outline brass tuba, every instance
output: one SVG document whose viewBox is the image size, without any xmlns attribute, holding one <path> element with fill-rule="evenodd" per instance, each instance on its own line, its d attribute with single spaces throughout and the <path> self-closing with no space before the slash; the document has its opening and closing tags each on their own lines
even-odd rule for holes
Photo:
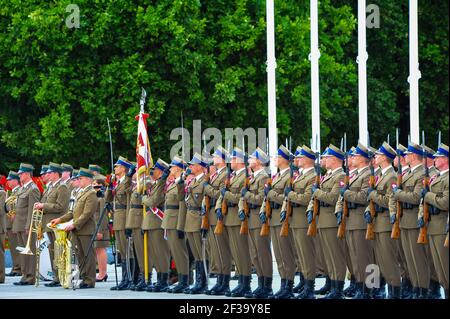
<svg viewBox="0 0 450 319">
<path fill-rule="evenodd" d="M 38 287 L 39 285 L 39 278 L 40 276 L 39 271 L 40 255 L 40 251 L 39 242 L 42 237 L 42 226 L 43 212 L 42 210 L 34 209 L 32 213 L 30 227 L 26 247 L 16 247 L 17 250 L 20 251 L 20 254 L 29 255 L 34 255 L 31 249 L 31 238 L 33 233 L 36 234 L 36 239 L 34 244 L 36 245 L 36 263 L 35 282 L 35 286 Z"/>
<path fill-rule="evenodd" d="M 16 215 L 15 206 L 16 208 L 17 199 L 17 195 L 10 195 L 5 202 L 5 207 L 9 206 L 10 208 L 7 214 L 5 215 L 10 219 Z"/>
<path fill-rule="evenodd" d="M 55 235 L 54 252 L 54 262 L 57 269 L 58 276 L 60 283 L 63 288 L 70 288 L 71 284 L 72 267 L 71 263 L 72 251 L 72 245 L 68 237 L 69 233 L 63 230 L 62 227 L 52 226 L 50 223 L 46 225 L 52 229 Z"/>
</svg>

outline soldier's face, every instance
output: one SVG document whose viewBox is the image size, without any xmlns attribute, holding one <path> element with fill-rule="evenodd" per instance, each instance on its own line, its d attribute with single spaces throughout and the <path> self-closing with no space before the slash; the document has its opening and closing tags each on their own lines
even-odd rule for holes
<svg viewBox="0 0 450 319">
<path fill-rule="evenodd" d="M 442 156 L 437 156 L 435 160 L 435 165 L 438 170 L 442 170 L 441 171 L 449 168 L 449 162 L 448 157 Z"/>
<path fill-rule="evenodd" d="M 17 186 L 19 185 L 19 181 L 15 179 L 10 179 L 12 180 L 8 180 L 7 183 L 8 187 L 12 189 L 13 189 Z"/>
<path fill-rule="evenodd" d="M 88 186 L 92 183 L 92 179 L 89 178 L 84 176 L 80 176 L 79 179 L 79 186 L 83 188 L 87 187 Z"/>
<path fill-rule="evenodd" d="M 125 174 L 125 167 L 121 165 L 117 165 L 114 167 L 114 171 L 116 175 L 121 175 Z"/>
<path fill-rule="evenodd" d="M 394 167 L 398 167 L 398 156 L 396 156 L 393 162 L 394 166 Z"/>
<path fill-rule="evenodd" d="M 48 180 L 48 173 L 45 173 L 41 175 L 41 178 L 45 184 Z"/>
<path fill-rule="evenodd" d="M 297 167 L 301 167 L 303 166 L 303 162 L 302 158 L 298 157 L 299 158 L 294 158 L 294 165 Z"/>
<path fill-rule="evenodd" d="M 24 172 L 26 173 L 22 173 L 18 176 L 20 177 L 20 182 L 23 184 L 27 183 L 31 178 L 31 177 L 30 173 Z"/>
<path fill-rule="evenodd" d="M 249 167 L 252 169 L 256 167 L 257 165 L 256 160 L 257 162 L 256 158 L 249 158 Z"/>
<path fill-rule="evenodd" d="M 78 188 L 79 186 L 79 178 L 75 178 L 77 179 L 74 179 L 71 181 L 72 185 L 74 188 Z"/>
<path fill-rule="evenodd" d="M 213 165 L 216 166 L 222 164 L 220 163 L 224 163 L 224 160 L 221 158 L 223 157 L 215 156 L 213 158 Z"/>
</svg>

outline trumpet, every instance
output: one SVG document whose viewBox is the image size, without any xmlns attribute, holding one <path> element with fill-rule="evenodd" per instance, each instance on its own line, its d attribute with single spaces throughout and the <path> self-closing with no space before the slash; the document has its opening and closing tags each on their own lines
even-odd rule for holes
<svg viewBox="0 0 450 319">
<path fill-rule="evenodd" d="M 17 195 L 12 195 L 8 197 L 8 198 L 5 202 L 5 207 L 10 207 L 9 211 L 7 212 L 6 216 L 11 219 L 16 215 L 15 206 L 16 208 L 17 199 Z"/>
<path fill-rule="evenodd" d="M 34 209 L 32 213 L 31 222 L 27 242 L 26 247 L 16 247 L 17 250 L 20 251 L 20 254 L 33 256 L 34 254 L 31 249 L 31 238 L 33 233 L 37 234 L 36 235 L 36 239 L 35 243 L 36 247 L 36 259 L 35 286 L 38 287 L 39 285 L 39 276 L 40 278 L 39 270 L 40 256 L 39 241 L 42 237 L 42 226 L 43 212 L 42 210 Z"/>
</svg>

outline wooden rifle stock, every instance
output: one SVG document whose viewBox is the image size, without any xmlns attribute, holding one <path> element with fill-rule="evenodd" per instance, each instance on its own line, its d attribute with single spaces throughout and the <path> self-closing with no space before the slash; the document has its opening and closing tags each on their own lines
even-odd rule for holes
<svg viewBox="0 0 450 319">
<path fill-rule="evenodd" d="M 310 223 L 308 227 L 307 234 L 308 236 L 315 237 L 317 234 L 317 224 L 316 220 L 318 215 L 319 215 L 319 201 L 316 197 L 313 200 L 313 216 L 311 224 Z M 319 187 L 320 183 L 320 174 L 316 173 L 316 177 L 315 182 L 316 187 Z"/>
<path fill-rule="evenodd" d="M 444 247 L 449 247 L 449 233 L 447 233 L 446 238 L 444 243 Z"/>
<path fill-rule="evenodd" d="M 365 239 L 368 240 L 373 240 L 375 239 L 374 228 L 374 220 L 376 212 L 375 209 L 375 205 L 373 201 L 374 200 L 370 200 L 369 205 L 370 213 L 372 220 L 367 226 L 366 234 Z M 369 179 L 370 188 L 374 189 L 375 183 L 375 177 L 373 173 L 371 173 L 370 180 Z M 373 170 L 373 167 L 370 169 Z"/>
<path fill-rule="evenodd" d="M 282 224 L 282 226 L 280 232 L 280 236 L 285 237 L 287 237 L 289 233 L 289 219 L 292 215 L 293 212 L 292 203 L 289 201 L 287 196 L 285 196 L 281 211 L 286 210 L 286 217 Z M 294 178 L 292 173 L 291 173 L 290 184 L 291 189 L 293 188 L 293 184 Z M 292 166 L 291 168 L 291 172 L 292 172 Z"/>
<path fill-rule="evenodd" d="M 243 199 L 243 197 L 242 196 L 243 202 L 244 207 L 245 219 L 241 222 L 240 233 L 241 235 L 245 235 L 248 234 L 249 230 L 248 222 L 249 210 L 249 206 L 246 200 Z M 249 178 L 247 175 L 244 186 L 246 188 L 248 188 L 249 184 Z"/>
<path fill-rule="evenodd" d="M 218 219 L 217 222 L 214 232 L 214 234 L 219 235 L 220 235 L 223 233 L 224 225 L 223 219 Z M 227 201 L 223 198 L 222 199 L 221 208 L 223 217 L 224 216 L 226 216 L 228 212 L 228 205 Z M 226 168 L 228 169 L 227 176 L 225 183 L 225 187 L 228 189 L 229 189 L 230 183 L 230 168 Z"/>
<path fill-rule="evenodd" d="M 400 220 L 402 216 L 403 213 L 402 208 L 402 204 L 399 200 L 396 203 L 396 220 L 393 225 L 392 227 L 391 238 L 394 239 L 399 239 L 400 237 Z M 398 187 L 401 187 L 402 181 L 402 175 L 400 163 L 400 159 L 398 159 L 399 163 L 399 171 L 397 177 L 397 183 Z"/>
<path fill-rule="evenodd" d="M 427 225 L 430 218 L 429 210 L 429 206 L 427 202 L 422 197 L 423 209 L 423 217 L 424 223 L 423 227 L 420 228 L 419 235 L 417 241 L 418 244 L 426 244 L 428 243 L 427 236 Z M 428 173 L 427 173 L 424 179 L 424 186 L 427 190 L 429 187 L 429 178 Z"/>
<path fill-rule="evenodd" d="M 343 239 L 345 236 L 346 224 L 346 220 L 349 215 L 348 207 L 348 203 L 346 199 L 343 198 L 343 214 L 341 222 L 338 228 L 337 237 L 341 239 Z M 344 179 L 344 184 L 345 184 L 347 188 L 349 184 L 349 177 L 347 174 Z"/>
<path fill-rule="evenodd" d="M 204 195 L 205 211 L 205 215 L 202 216 L 201 225 L 201 229 L 206 230 L 210 229 L 209 228 L 209 220 L 210 202 L 210 198 L 208 195 Z M 209 183 L 210 179 L 209 167 L 208 165 L 208 170 L 206 175 L 205 176 L 205 181 Z"/>
<path fill-rule="evenodd" d="M 270 202 L 266 196 L 264 199 L 263 204 L 261 207 L 261 212 L 264 206 L 264 209 L 266 217 L 266 222 L 262 225 L 260 233 L 260 236 L 268 236 L 270 233 L 270 228 L 269 224 L 272 212 L 271 205 L 270 207 Z M 269 187 L 270 187 L 272 183 L 272 179 L 270 178 L 269 178 L 267 183 Z"/>
</svg>

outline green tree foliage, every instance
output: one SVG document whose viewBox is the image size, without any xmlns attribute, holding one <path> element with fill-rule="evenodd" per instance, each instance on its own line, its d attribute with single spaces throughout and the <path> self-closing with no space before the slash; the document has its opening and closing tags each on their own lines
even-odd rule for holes
<svg viewBox="0 0 450 319">
<path fill-rule="evenodd" d="M 106 117 L 111 119 L 114 153 L 134 159 L 137 123 L 134 117 L 138 112 L 141 87 L 146 88 L 149 132 L 153 155 L 167 159 L 173 141 L 169 141 L 170 130 L 180 126 L 180 111 L 184 114 L 186 128 L 192 130 L 192 119 L 202 119 L 202 129 L 209 127 L 266 127 L 267 118 L 266 29 L 264 0 L 157 0 L 77 0 L 80 11 L 80 28 L 68 28 L 66 6 L 74 2 L 69 0 L 45 1 L 0 0 L 0 150 L 1 156 L 0 171 L 16 168 L 19 162 L 27 161 L 37 165 L 52 160 L 72 163 L 77 167 L 96 162 L 105 168 L 109 166 L 109 148 Z M 320 81 L 322 144 L 337 143 L 346 130 L 350 143 L 356 143 L 358 133 L 356 41 L 356 8 L 343 1 L 322 0 L 319 4 Z M 368 60 L 369 124 L 373 144 L 379 143 L 399 125 L 405 137 L 408 129 L 408 10 L 407 5 L 392 1 L 379 1 L 382 28 L 368 31 Z M 281 141 L 289 135 L 295 144 L 310 143 L 310 121 L 309 0 L 277 0 L 275 6 L 277 73 L 277 119 Z M 427 136 L 433 136 L 439 127 L 448 136 L 448 15 L 446 10 L 435 4 L 421 2 L 420 7 L 421 119 L 426 126 Z"/>
</svg>

